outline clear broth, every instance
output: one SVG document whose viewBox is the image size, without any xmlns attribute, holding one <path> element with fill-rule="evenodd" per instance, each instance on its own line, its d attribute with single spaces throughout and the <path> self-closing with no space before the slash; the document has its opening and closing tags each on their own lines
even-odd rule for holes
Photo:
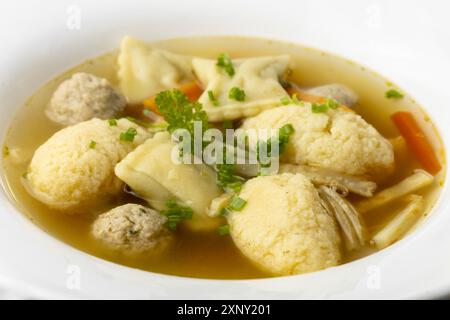
<svg viewBox="0 0 450 320">
<path fill-rule="evenodd" d="M 23 213 L 49 234 L 81 250 L 101 258 L 121 264 L 149 271 L 188 277 L 227 279 L 243 279 L 271 277 L 254 265 L 240 253 L 228 236 L 219 236 L 216 232 L 206 233 L 194 233 L 182 228 L 178 231 L 176 245 L 163 257 L 157 260 L 143 256 L 133 257 L 106 249 L 90 236 L 90 225 L 98 214 L 123 203 L 139 201 L 124 193 L 109 203 L 92 209 L 89 213 L 69 215 L 50 209 L 30 196 L 23 187 L 20 180 L 28 165 L 35 150 L 60 128 L 45 117 L 43 111 L 53 92 L 60 83 L 76 72 L 85 71 L 107 78 L 112 84 L 117 84 L 115 61 L 117 56 L 117 50 L 87 61 L 59 75 L 39 89 L 22 107 L 13 121 L 5 139 L 3 161 L 5 184 L 16 204 Z M 344 83 L 357 92 L 360 99 L 354 110 L 373 125 L 387 138 L 395 138 L 398 134 L 390 119 L 392 113 L 399 110 L 408 110 L 414 113 L 433 144 L 442 164 L 445 162 L 445 154 L 438 134 L 429 118 L 410 96 L 406 96 L 400 101 L 386 99 L 384 93 L 393 85 L 380 76 L 353 62 L 321 51 L 290 43 L 254 38 L 226 37 L 195 37 L 191 38 L 174 39 L 153 43 L 158 47 L 185 54 L 214 58 L 222 52 L 227 52 L 233 57 L 244 57 L 283 54 L 290 54 L 294 62 L 293 73 L 290 80 L 301 86 L 313 86 L 331 83 Z M 377 232 L 399 209 L 399 203 L 395 203 L 365 215 L 365 220 L 371 232 Z M 393 175 L 379 185 L 379 189 L 394 184 L 409 175 L 412 171 L 421 165 L 410 155 L 396 160 L 397 169 Z M 438 195 L 444 180 L 445 169 L 435 179 L 434 185 L 418 192 L 427 199 L 426 214 L 430 211 Z M 344 263 L 371 254 L 376 250 L 368 246 L 360 251 L 345 255 Z"/>
</svg>

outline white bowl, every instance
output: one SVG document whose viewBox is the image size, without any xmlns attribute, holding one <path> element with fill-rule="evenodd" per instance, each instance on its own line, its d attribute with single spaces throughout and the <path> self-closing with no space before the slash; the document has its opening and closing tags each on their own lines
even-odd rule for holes
<svg viewBox="0 0 450 320">
<path fill-rule="evenodd" d="M 121 37 L 127 34 L 150 40 L 191 35 L 251 35 L 289 40 L 316 47 L 339 54 L 370 67 L 391 79 L 412 95 L 428 111 L 441 133 L 446 149 L 450 150 L 450 131 L 446 128 L 450 122 L 448 78 L 450 71 L 450 45 L 445 40 L 450 38 L 450 23 L 446 16 L 449 8 L 447 3 L 435 4 L 415 1 L 375 4 L 371 1 L 247 1 L 229 0 L 225 3 L 197 0 L 186 2 L 172 0 L 158 1 L 78 1 L 76 7 L 65 1 L 41 2 L 39 8 L 31 1 L 6 1 L 0 10 L 2 49 L 0 53 L 0 129 L 3 136 L 12 117 L 27 97 L 41 85 L 70 66 L 117 47 Z M 450 210 L 450 194 L 447 181 L 439 200 L 429 218 L 412 234 L 391 247 L 363 259 L 323 271 L 303 275 L 270 279 L 236 281 L 200 280 L 155 274 L 125 267 L 92 257 L 56 240 L 32 224 L 13 206 L 4 192 L 0 193 L 0 295 L 6 292 L 8 296 L 43 298 L 187 298 L 191 299 L 232 298 L 290 298 L 430 298 L 450 294 Z M 81 19 L 77 30 L 78 12 Z"/>
</svg>

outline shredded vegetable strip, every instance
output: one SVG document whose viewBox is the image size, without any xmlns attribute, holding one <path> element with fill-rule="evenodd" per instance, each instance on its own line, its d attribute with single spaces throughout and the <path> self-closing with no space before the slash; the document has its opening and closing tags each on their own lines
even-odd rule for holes
<svg viewBox="0 0 450 320">
<path fill-rule="evenodd" d="M 371 198 L 363 200 L 356 204 L 356 208 L 360 213 L 364 213 L 387 204 L 395 200 L 418 190 L 426 186 L 428 186 L 432 183 L 434 179 L 432 175 L 423 170 L 415 170 L 415 171 L 412 175 L 406 178 L 397 184 L 383 190 L 376 194 Z"/>
<path fill-rule="evenodd" d="M 281 173 L 300 173 L 311 179 L 314 184 L 332 186 L 345 195 L 346 193 L 351 192 L 366 197 L 371 197 L 376 189 L 377 186 L 375 182 L 369 181 L 362 177 L 355 176 L 339 173 L 329 169 L 307 166 L 303 165 L 281 164 L 279 171 Z"/>
<path fill-rule="evenodd" d="M 407 207 L 398 214 L 382 229 L 372 238 L 371 242 L 375 244 L 378 249 L 382 249 L 390 245 L 398 240 L 404 236 L 414 225 L 419 219 L 422 215 L 422 211 L 424 206 L 424 202 L 423 197 L 416 195 L 411 195 L 411 200 Z"/>
</svg>

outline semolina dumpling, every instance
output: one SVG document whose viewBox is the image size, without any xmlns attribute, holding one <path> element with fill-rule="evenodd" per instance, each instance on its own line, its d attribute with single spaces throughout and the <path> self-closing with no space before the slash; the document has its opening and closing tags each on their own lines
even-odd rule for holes
<svg viewBox="0 0 450 320">
<path fill-rule="evenodd" d="M 394 169 L 394 155 L 391 143 L 380 134 L 373 126 L 369 124 L 358 114 L 339 108 L 335 110 L 330 109 L 326 112 L 314 113 L 310 103 L 304 103 L 300 105 L 292 104 L 265 111 L 254 117 L 246 119 L 242 125 L 242 129 L 277 129 L 289 123 L 294 127 L 295 131 L 290 138 L 286 151 L 282 156 L 281 160 L 288 163 L 307 165 L 330 169 L 343 173 L 353 175 L 386 175 Z"/>
<path fill-rule="evenodd" d="M 108 121 L 95 118 L 63 129 L 57 132 L 35 151 L 24 180 L 24 184 L 33 196 L 50 207 L 61 210 L 75 210 L 88 205 L 94 201 L 98 201 L 100 197 L 116 194 L 121 190 L 123 184 L 114 174 L 114 166 L 138 145 L 144 142 L 151 134 L 136 124 L 126 119 L 115 120 L 114 125 Z M 127 132 L 130 128 L 135 129 L 133 141 L 122 141 L 120 137 L 122 133 Z"/>
<path fill-rule="evenodd" d="M 341 258 L 341 241 L 337 225 L 332 216 L 328 214 L 322 206 L 318 193 L 309 179 L 300 174 L 284 174 L 269 176 L 260 176 L 247 181 L 239 196 L 247 202 L 242 211 L 228 213 L 227 218 L 230 228 L 230 234 L 235 244 L 243 254 L 269 272 L 279 275 L 289 275 L 315 271 L 340 264 Z"/>
</svg>

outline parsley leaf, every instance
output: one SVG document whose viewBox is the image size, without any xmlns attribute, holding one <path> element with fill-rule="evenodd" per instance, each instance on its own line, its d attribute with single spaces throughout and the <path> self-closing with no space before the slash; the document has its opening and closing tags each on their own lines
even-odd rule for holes
<svg viewBox="0 0 450 320">
<path fill-rule="evenodd" d="M 91 139 L 89 146 L 90 149 L 94 149 L 96 146 L 96 141 L 92 140 Z"/>
<path fill-rule="evenodd" d="M 193 211 L 190 207 L 178 205 L 177 202 L 173 200 L 167 200 L 165 204 L 167 208 L 166 210 L 161 210 L 161 214 L 167 217 L 168 220 L 165 224 L 167 228 L 173 231 L 177 229 L 178 224 L 184 220 L 192 219 Z"/>
<path fill-rule="evenodd" d="M 109 119 L 108 122 L 110 126 L 117 126 L 117 120 L 115 119 Z"/>
<path fill-rule="evenodd" d="M 237 87 L 232 87 L 229 92 L 229 98 L 238 101 L 244 101 L 246 96 L 245 91 Z"/>
<path fill-rule="evenodd" d="M 216 65 L 224 69 L 226 72 L 230 77 L 234 76 L 235 72 L 232 62 L 230 58 L 225 52 L 218 56 L 217 63 Z"/>
<path fill-rule="evenodd" d="M 207 115 L 202 109 L 202 105 L 197 102 L 191 102 L 185 94 L 179 90 L 175 89 L 159 92 L 156 96 L 155 100 L 158 110 L 163 116 L 168 124 L 168 128 L 167 129 L 171 134 L 178 129 L 184 129 L 188 131 L 191 137 L 191 149 L 193 153 L 194 148 L 196 135 L 194 135 L 194 123 L 197 121 L 201 122 L 202 130 L 204 133 L 209 127 Z M 201 145 L 205 146 L 205 142 L 203 140 Z"/>
</svg>

